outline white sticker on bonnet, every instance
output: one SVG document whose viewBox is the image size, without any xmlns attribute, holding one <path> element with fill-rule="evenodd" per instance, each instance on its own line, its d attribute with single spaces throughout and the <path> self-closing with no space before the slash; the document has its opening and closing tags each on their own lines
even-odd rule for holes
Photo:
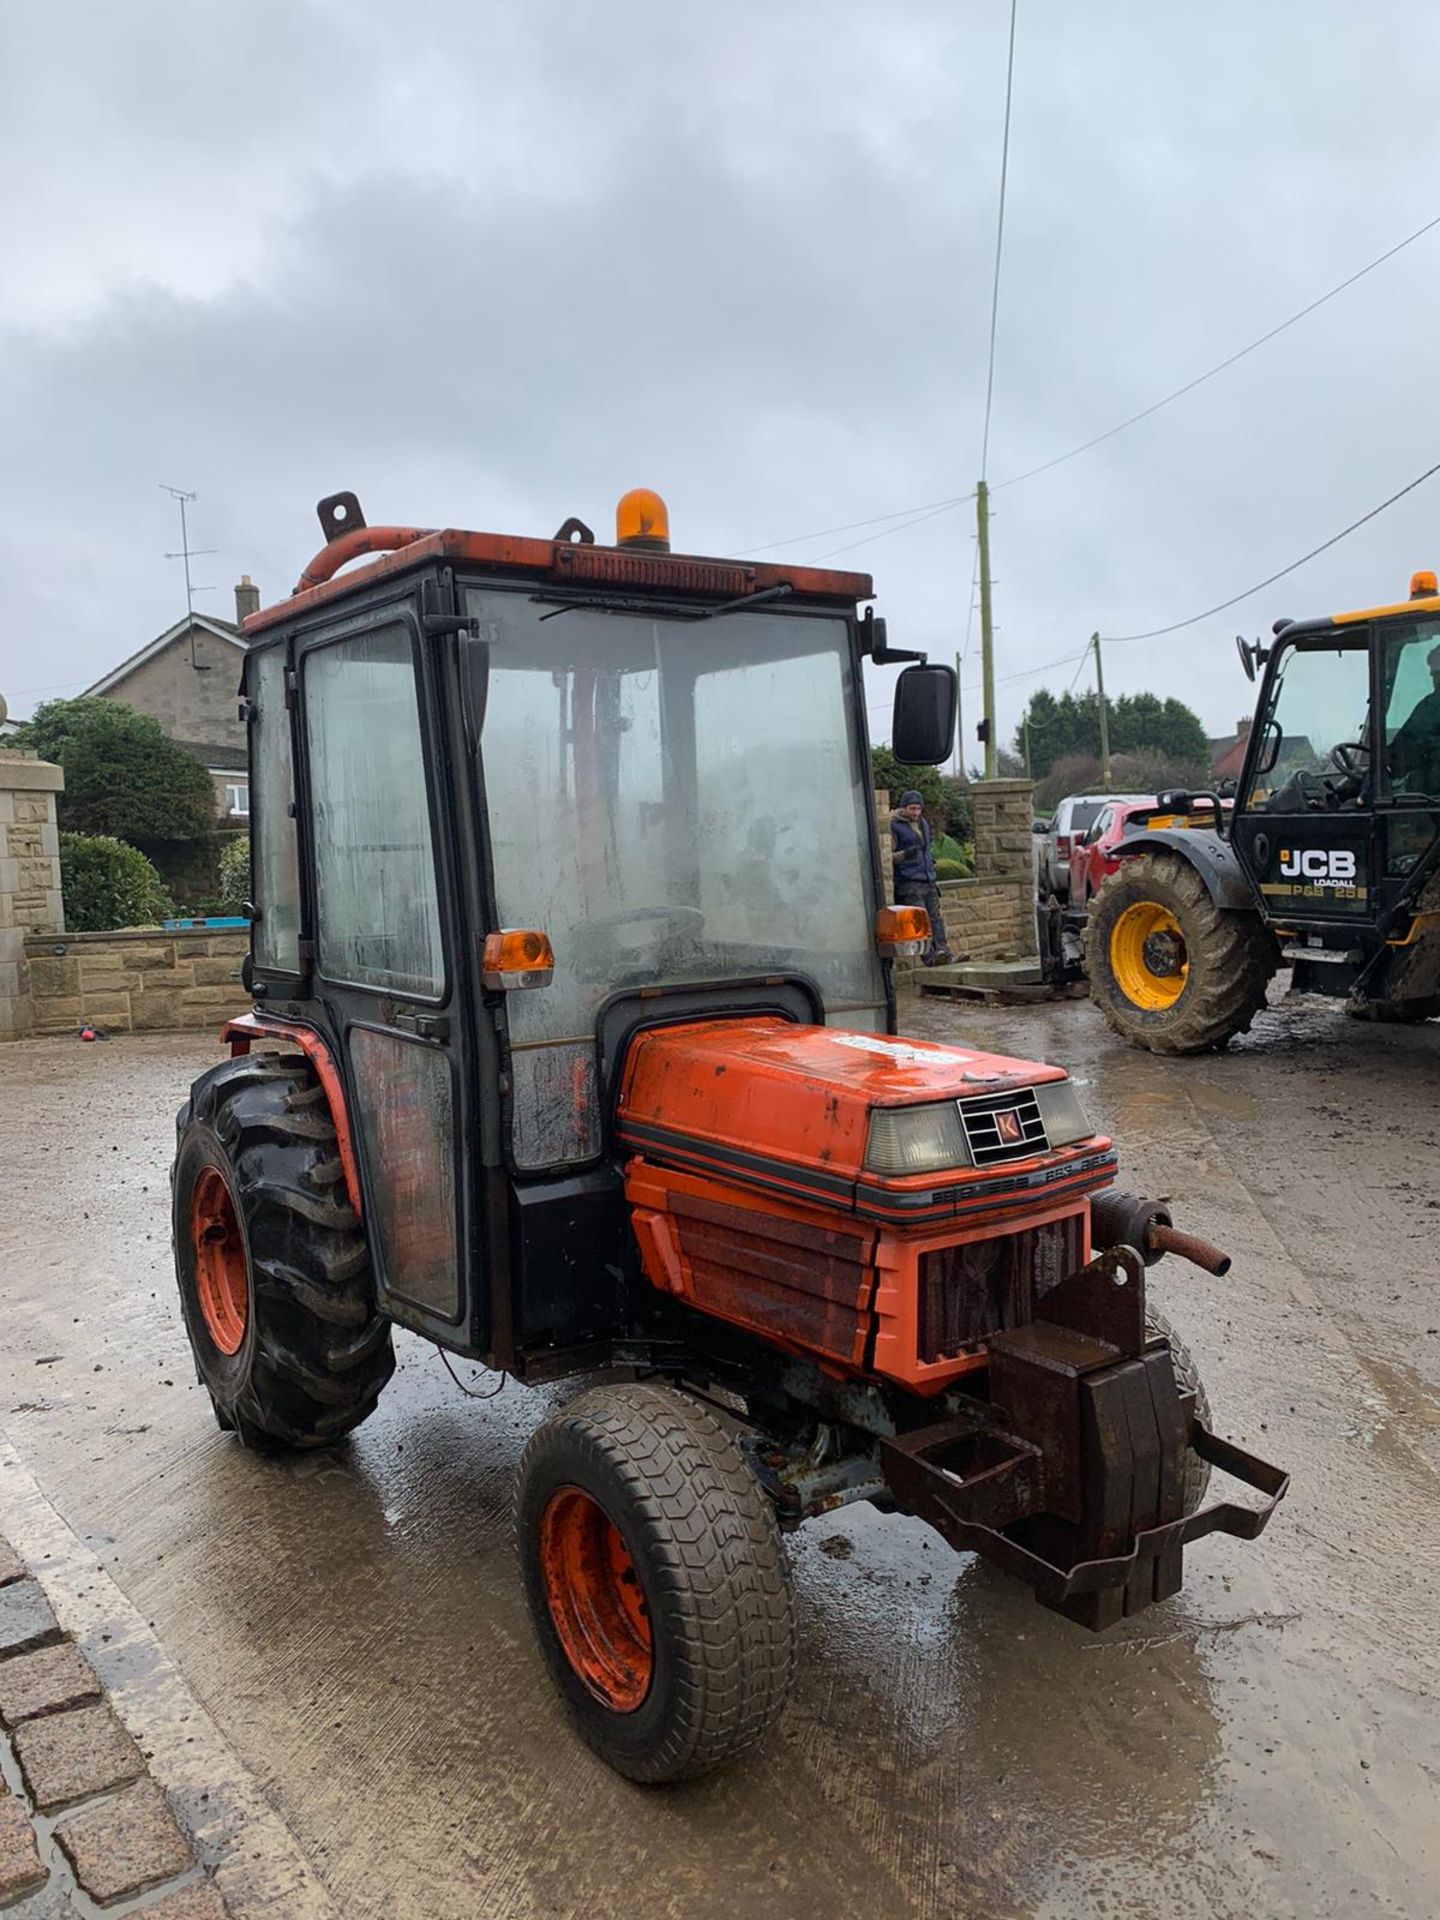
<svg viewBox="0 0 1440 1920">
<path fill-rule="evenodd" d="M 946 1064 L 965 1065 L 975 1061 L 975 1054 L 947 1048 L 929 1047 L 921 1048 L 902 1042 L 854 1032 L 836 1032 L 832 1030 L 827 1036 L 834 1044 L 885 1057 L 901 1064 Z"/>
</svg>

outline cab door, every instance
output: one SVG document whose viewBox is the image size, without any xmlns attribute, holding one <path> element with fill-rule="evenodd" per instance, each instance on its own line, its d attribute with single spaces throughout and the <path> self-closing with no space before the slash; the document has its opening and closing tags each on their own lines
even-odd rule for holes
<svg viewBox="0 0 1440 1920">
<path fill-rule="evenodd" d="M 1369 918 L 1374 871 L 1369 652 L 1367 631 L 1341 633 L 1328 630 L 1282 645 L 1272 666 L 1254 728 L 1232 831 L 1236 851 L 1262 895 L 1268 916 L 1279 923 L 1342 927 Z"/>
<path fill-rule="evenodd" d="M 467 1220 L 461 1147 L 470 1118 L 462 1044 L 467 1001 L 457 977 L 462 944 L 455 923 L 452 825 L 438 772 L 437 670 L 409 601 L 396 601 L 303 633 L 296 642 L 296 667 L 311 910 L 312 991 L 341 1045 L 352 1131 L 361 1170 L 366 1222 L 381 1301 L 392 1317 L 454 1345 L 485 1345 L 483 1326 L 465 1338 Z"/>
</svg>

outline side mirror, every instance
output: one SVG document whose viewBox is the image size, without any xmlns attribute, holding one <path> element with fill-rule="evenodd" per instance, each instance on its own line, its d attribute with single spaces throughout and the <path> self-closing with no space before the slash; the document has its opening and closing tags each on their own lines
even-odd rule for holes
<svg viewBox="0 0 1440 1920">
<path fill-rule="evenodd" d="M 1032 835 L 1039 837 L 1047 836 L 1050 831 L 1050 822 L 1040 819 L 1033 819 L 1032 824 Z"/>
<path fill-rule="evenodd" d="M 952 666 L 927 664 L 907 666 L 896 682 L 891 738 L 892 753 L 902 766 L 936 766 L 943 762 L 953 750 L 957 715 L 958 689 L 956 674 Z"/>
<path fill-rule="evenodd" d="M 1247 642 L 1243 635 L 1236 635 L 1236 645 L 1242 666 L 1248 680 L 1254 682 L 1257 671 L 1269 659 L 1269 650 L 1265 648 L 1259 640 Z M 1276 628 L 1277 633 L 1288 622 L 1278 622 Z"/>
</svg>

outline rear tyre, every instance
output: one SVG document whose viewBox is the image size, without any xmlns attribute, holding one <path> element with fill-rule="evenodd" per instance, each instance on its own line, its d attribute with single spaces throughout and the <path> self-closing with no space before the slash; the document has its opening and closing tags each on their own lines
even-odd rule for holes
<svg viewBox="0 0 1440 1920">
<path fill-rule="evenodd" d="M 1198 1368 L 1186 1344 L 1182 1341 L 1168 1317 L 1153 1307 L 1147 1307 L 1147 1330 L 1153 1335 L 1160 1335 L 1168 1342 L 1177 1386 L 1182 1394 L 1193 1394 L 1195 1418 L 1208 1430 L 1211 1424 L 1210 1405 Z M 1198 1510 L 1208 1488 L 1211 1474 L 1210 1465 L 1191 1449 L 1187 1448 L 1185 1462 L 1184 1513 L 1188 1515 Z"/>
<path fill-rule="evenodd" d="M 1277 943 L 1255 914 L 1218 908 L 1199 873 L 1177 852 L 1158 850 L 1125 858 L 1118 872 L 1106 879 L 1092 901 L 1085 934 L 1085 956 L 1092 998 L 1114 1030 L 1132 1044 L 1163 1054 L 1192 1054 L 1221 1047 L 1235 1035 L 1246 1031 L 1265 1002 L 1267 984 L 1280 963 Z"/>
<path fill-rule="evenodd" d="M 182 1308 L 200 1380 L 210 1392 L 218 1424 L 257 1448 L 316 1448 L 339 1440 L 371 1413 L 394 1365 L 389 1322 L 376 1312 L 367 1243 L 345 1191 L 336 1133 L 323 1090 L 304 1059 L 260 1054 L 226 1061 L 199 1078 L 178 1117 L 178 1149 L 172 1177 L 174 1254 Z"/>
<path fill-rule="evenodd" d="M 548 1668 L 582 1737 L 609 1765 L 633 1780 L 654 1785 L 695 1777 L 735 1758 L 762 1736 L 780 1713 L 792 1679 L 796 1628 L 789 1575 L 773 1509 L 724 1429 L 710 1412 L 672 1389 L 637 1383 L 587 1391 L 535 1431 L 521 1461 L 516 1506 L 517 1539 L 528 1605 Z"/>
</svg>

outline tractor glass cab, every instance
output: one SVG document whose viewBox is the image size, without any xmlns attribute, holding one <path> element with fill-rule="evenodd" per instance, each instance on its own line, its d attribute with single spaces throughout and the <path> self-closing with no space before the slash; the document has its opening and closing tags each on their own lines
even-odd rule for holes
<svg viewBox="0 0 1440 1920">
<path fill-rule="evenodd" d="M 874 941 L 875 891 L 849 624 L 836 614 L 742 610 L 708 620 L 607 607 L 547 604 L 535 595 L 473 585 L 465 599 L 479 636 L 469 643 L 480 730 L 486 837 L 499 925 L 544 930 L 555 952 L 554 978 L 539 992 L 510 994 L 507 1010 L 513 1074 L 513 1150 L 517 1167 L 542 1167 L 592 1157 L 602 1145 L 596 1082 L 596 1016 L 613 995 L 702 983 L 715 986 L 782 975 L 812 982 L 825 1019 L 856 1029 L 885 1026 L 886 989 Z"/>
<path fill-rule="evenodd" d="M 1400 805 L 1440 805 L 1440 621 L 1429 619 L 1406 624 L 1385 632 L 1379 666 L 1384 718 L 1385 762 L 1379 788 L 1380 796 Z"/>
</svg>

